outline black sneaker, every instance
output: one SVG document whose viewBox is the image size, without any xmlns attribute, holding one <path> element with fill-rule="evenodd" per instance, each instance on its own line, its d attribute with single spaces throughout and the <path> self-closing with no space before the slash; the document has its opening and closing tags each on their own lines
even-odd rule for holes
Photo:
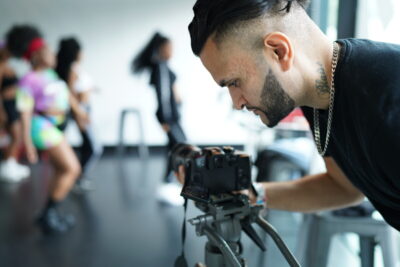
<svg viewBox="0 0 400 267">
<path fill-rule="evenodd" d="M 36 222 L 44 234 L 61 234 L 66 232 L 71 229 L 74 225 L 75 224 L 75 220 L 72 215 L 66 216 L 60 215 L 56 209 L 55 208 L 51 208 L 41 216 L 38 218 L 37 222 Z"/>
<path fill-rule="evenodd" d="M 69 228 L 73 228 L 75 226 L 76 222 L 75 217 L 71 214 L 65 214 L 59 213 L 60 220 L 66 223 L 66 224 Z"/>
</svg>

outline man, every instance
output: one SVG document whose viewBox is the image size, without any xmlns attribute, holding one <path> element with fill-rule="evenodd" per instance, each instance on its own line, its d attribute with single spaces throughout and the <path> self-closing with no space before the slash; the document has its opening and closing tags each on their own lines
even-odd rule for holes
<svg viewBox="0 0 400 267">
<path fill-rule="evenodd" d="M 332 43 L 308 16 L 305 10 L 307 0 L 198 0 L 194 7 L 194 18 L 189 27 L 193 50 L 218 84 L 228 88 L 236 109 L 246 108 L 256 114 L 268 127 L 273 127 L 296 107 L 301 107 L 312 128 L 318 149 L 326 164 L 326 173 L 309 176 L 295 181 L 263 183 L 268 206 L 273 209 L 306 212 L 340 208 L 358 203 L 366 196 L 383 216 L 388 223 L 400 230 L 400 47 L 395 45 L 355 39 L 342 40 Z"/>
</svg>

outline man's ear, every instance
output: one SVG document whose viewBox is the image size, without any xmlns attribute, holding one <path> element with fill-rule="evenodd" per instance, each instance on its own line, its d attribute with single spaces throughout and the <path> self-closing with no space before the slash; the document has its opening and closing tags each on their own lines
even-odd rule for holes
<svg viewBox="0 0 400 267">
<path fill-rule="evenodd" d="M 294 53 L 292 44 L 289 38 L 284 34 L 280 32 L 274 32 L 269 34 L 264 37 L 264 50 L 268 56 L 275 60 L 279 64 L 282 71 L 288 71 L 292 67 L 294 59 Z"/>
</svg>

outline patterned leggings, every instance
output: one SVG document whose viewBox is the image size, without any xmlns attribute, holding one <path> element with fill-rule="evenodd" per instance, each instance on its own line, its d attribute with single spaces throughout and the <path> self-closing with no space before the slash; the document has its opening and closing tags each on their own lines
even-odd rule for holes
<svg viewBox="0 0 400 267">
<path fill-rule="evenodd" d="M 54 147 L 60 144 L 64 138 L 64 134 L 58 127 L 58 125 L 61 125 L 66 118 L 63 116 L 52 116 L 47 117 L 40 115 L 35 115 L 32 117 L 31 128 L 31 135 L 33 143 L 37 149 L 44 150 Z"/>
</svg>

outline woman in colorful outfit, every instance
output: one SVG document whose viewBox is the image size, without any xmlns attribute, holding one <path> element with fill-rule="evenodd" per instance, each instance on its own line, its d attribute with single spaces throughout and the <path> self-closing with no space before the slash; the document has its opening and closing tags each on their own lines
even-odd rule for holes
<svg viewBox="0 0 400 267">
<path fill-rule="evenodd" d="M 36 221 L 44 233 L 60 233 L 65 232 L 73 226 L 74 220 L 71 215 L 62 215 L 57 208 L 58 204 L 65 199 L 79 174 L 81 170 L 76 155 L 66 140 L 62 131 L 57 127 L 62 126 L 70 106 L 70 96 L 68 88 L 64 81 L 60 80 L 57 75 L 52 69 L 55 64 L 55 57 L 43 39 L 39 36 L 28 38 L 29 26 L 16 26 L 10 31 L 8 44 L 11 51 L 16 50 L 18 46 L 25 45 L 23 56 L 31 65 L 32 70 L 20 80 L 17 95 L 17 107 L 21 114 L 23 136 L 27 157 L 30 163 L 35 163 L 37 159 L 37 150 L 46 151 L 49 157 L 50 163 L 54 169 L 54 176 L 49 187 L 49 196 L 45 207 Z"/>
</svg>

